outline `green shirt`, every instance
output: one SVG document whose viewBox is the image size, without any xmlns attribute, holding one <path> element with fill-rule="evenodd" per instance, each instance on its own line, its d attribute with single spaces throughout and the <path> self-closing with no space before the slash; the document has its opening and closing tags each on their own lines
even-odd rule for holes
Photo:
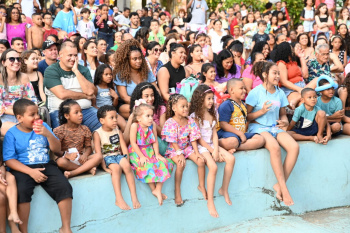
<svg viewBox="0 0 350 233">
<path fill-rule="evenodd" d="M 163 45 L 165 41 L 165 38 L 161 32 L 158 32 L 157 35 L 159 41 L 158 41 L 160 45 Z M 149 34 L 148 42 L 149 41 L 155 41 L 155 38 L 152 30 Z"/>
</svg>

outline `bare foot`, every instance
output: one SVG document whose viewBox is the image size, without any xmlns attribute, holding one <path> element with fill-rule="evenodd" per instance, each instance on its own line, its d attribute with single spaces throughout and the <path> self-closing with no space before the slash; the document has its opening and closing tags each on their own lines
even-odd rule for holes
<svg viewBox="0 0 350 233">
<path fill-rule="evenodd" d="M 141 205 L 138 200 L 137 198 L 135 201 L 132 201 L 133 205 L 133 208 L 136 209 L 140 208 L 141 206 Z"/>
<path fill-rule="evenodd" d="M 286 206 L 290 206 L 294 205 L 294 203 L 288 191 L 288 190 L 282 193 L 283 197 L 283 201 Z"/>
<path fill-rule="evenodd" d="M 182 205 L 184 203 L 182 199 L 181 195 L 175 195 L 175 204 L 178 205 Z"/>
<path fill-rule="evenodd" d="M 72 233 L 71 229 L 70 228 L 66 229 L 60 228 L 59 231 L 59 233 Z"/>
<path fill-rule="evenodd" d="M 68 180 L 71 176 L 71 172 L 69 171 L 65 171 L 64 174 L 64 175 Z"/>
<path fill-rule="evenodd" d="M 218 192 L 220 195 L 224 196 L 226 203 L 231 206 L 232 204 L 231 200 L 230 199 L 229 195 L 227 191 L 224 192 L 221 187 Z"/>
<path fill-rule="evenodd" d="M 205 187 L 201 188 L 203 187 L 198 186 L 198 189 L 201 193 L 202 191 L 202 194 L 205 200 L 207 200 L 207 193 Z"/>
<path fill-rule="evenodd" d="M 317 136 L 314 136 L 313 140 L 317 145 L 319 142 L 319 140 Z"/>
<path fill-rule="evenodd" d="M 18 215 L 18 213 L 10 213 L 8 217 L 8 221 L 12 221 L 17 224 L 21 224 L 23 223 L 20 219 Z"/>
<path fill-rule="evenodd" d="M 96 173 L 96 167 L 92 167 L 94 168 L 90 169 L 89 173 L 93 175 L 93 177 Z"/>
<path fill-rule="evenodd" d="M 236 149 L 231 149 L 227 151 L 232 154 L 237 151 L 236 150 Z"/>
<path fill-rule="evenodd" d="M 158 200 L 160 207 L 163 203 L 163 199 L 162 194 L 159 190 L 159 193 L 156 189 L 152 191 L 152 193 Z"/>
<path fill-rule="evenodd" d="M 281 201 L 283 201 L 282 194 L 280 187 L 278 183 L 276 183 L 273 187 L 273 188 L 276 192 L 276 198 Z"/>
<path fill-rule="evenodd" d="M 119 207 L 120 209 L 125 210 L 131 210 L 130 206 L 128 206 L 128 205 L 123 199 L 119 201 L 117 200 L 115 203 L 115 205 Z"/>
<path fill-rule="evenodd" d="M 214 201 L 208 201 L 207 205 L 209 212 L 210 215 L 215 218 L 218 218 L 219 216 L 215 207 Z"/>
<path fill-rule="evenodd" d="M 165 200 L 168 198 L 165 194 L 162 193 L 162 199 Z"/>
</svg>

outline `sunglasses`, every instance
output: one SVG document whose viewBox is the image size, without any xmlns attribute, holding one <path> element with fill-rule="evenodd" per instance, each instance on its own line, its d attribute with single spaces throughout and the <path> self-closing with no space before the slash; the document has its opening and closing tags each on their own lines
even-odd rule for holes
<svg viewBox="0 0 350 233">
<path fill-rule="evenodd" d="M 17 59 L 17 63 L 18 61 L 20 63 L 22 59 L 20 58 L 22 57 L 8 57 L 10 58 L 6 58 L 12 63 L 14 63 Z"/>
<path fill-rule="evenodd" d="M 157 48 L 156 49 L 155 47 L 154 52 L 162 52 L 162 50 Z"/>
</svg>

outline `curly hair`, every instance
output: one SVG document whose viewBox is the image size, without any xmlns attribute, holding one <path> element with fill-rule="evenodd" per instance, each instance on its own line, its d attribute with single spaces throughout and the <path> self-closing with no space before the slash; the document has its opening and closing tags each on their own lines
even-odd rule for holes
<svg viewBox="0 0 350 233">
<path fill-rule="evenodd" d="M 166 119 L 168 119 L 174 116 L 175 114 L 175 113 L 172 109 L 172 108 L 174 105 L 175 104 L 181 99 L 183 99 L 187 101 L 187 100 L 183 95 L 179 94 L 172 94 L 174 95 L 170 95 L 170 97 L 167 103 L 166 108 Z"/>
<path fill-rule="evenodd" d="M 233 54 L 228 49 L 224 49 L 218 54 L 215 60 L 216 66 L 217 71 L 218 75 L 220 78 L 225 76 L 224 68 L 223 67 L 222 63 L 225 59 L 232 58 L 233 58 Z M 233 59 L 233 63 L 232 66 L 229 71 L 229 73 L 234 74 L 236 74 L 237 70 L 236 65 Z"/>
<path fill-rule="evenodd" d="M 68 122 L 64 115 L 70 113 L 71 106 L 76 105 L 80 105 L 74 100 L 70 99 L 66 99 L 60 104 L 59 109 L 58 116 L 60 125 L 66 124 Z"/>
<path fill-rule="evenodd" d="M 155 111 L 156 114 L 158 114 L 160 110 L 160 106 L 165 106 L 165 105 L 162 98 L 159 93 L 156 89 L 155 86 L 148 82 L 141 82 L 143 83 L 139 83 L 135 88 L 131 96 L 130 105 L 130 112 L 132 112 L 134 107 L 135 101 L 141 99 L 142 99 L 142 94 L 144 90 L 148 89 L 152 89 L 154 94 L 154 100 L 153 104 Z"/>
<path fill-rule="evenodd" d="M 284 61 L 285 63 L 289 63 L 291 61 L 295 61 L 294 57 L 290 43 L 286 42 L 283 42 L 277 46 L 276 49 L 276 53 L 275 60 L 276 62 L 280 61 Z"/>
<path fill-rule="evenodd" d="M 131 71 L 130 60 L 130 55 L 131 51 L 138 51 L 141 53 L 142 61 L 141 67 L 138 72 L 141 76 L 142 80 L 140 81 L 146 81 L 148 77 L 148 75 L 149 69 L 145 59 L 140 48 L 140 46 L 139 42 L 133 39 L 130 39 L 121 44 L 116 51 L 114 58 L 115 60 L 115 65 L 113 69 L 113 76 L 118 76 L 121 81 L 126 81 L 127 83 L 131 83 L 131 74 L 130 69 Z"/>
<path fill-rule="evenodd" d="M 23 73 L 27 73 L 27 66 L 24 61 L 24 60 L 28 60 L 30 56 L 34 53 L 36 54 L 37 53 L 33 50 L 26 50 L 28 51 L 24 51 L 21 55 L 22 63 L 21 61 L 20 71 Z"/>
<path fill-rule="evenodd" d="M 275 63 L 266 61 L 260 61 L 258 62 L 257 62 L 253 65 L 251 73 L 256 76 L 257 76 L 264 82 L 263 72 L 264 73 L 269 74 L 270 68 L 276 65 Z"/>
<path fill-rule="evenodd" d="M 133 123 L 138 122 L 137 119 L 137 117 L 141 116 L 145 108 L 146 109 L 152 109 L 154 114 L 154 107 L 150 105 L 142 103 L 133 110 L 133 117 L 132 121 Z"/>
<path fill-rule="evenodd" d="M 204 103 L 205 99 L 208 94 L 214 94 L 214 93 L 210 87 L 204 84 L 200 84 L 194 91 L 191 100 L 190 109 L 189 114 L 195 113 L 195 119 L 198 120 L 199 124 L 201 125 L 203 124 L 204 116 L 205 111 L 208 111 L 215 121 L 216 121 L 217 118 L 214 103 L 212 106 L 209 110 L 205 108 Z"/>
<path fill-rule="evenodd" d="M 257 42 L 254 46 L 251 52 L 251 55 L 257 52 L 262 53 L 263 50 L 266 44 L 267 45 L 269 46 L 267 42 L 265 41 L 261 41 L 263 42 Z M 269 58 L 269 54 L 267 58 L 266 57 L 267 61 Z M 269 48 L 270 50 L 270 47 Z M 251 58 L 252 60 L 252 57 Z"/>
</svg>

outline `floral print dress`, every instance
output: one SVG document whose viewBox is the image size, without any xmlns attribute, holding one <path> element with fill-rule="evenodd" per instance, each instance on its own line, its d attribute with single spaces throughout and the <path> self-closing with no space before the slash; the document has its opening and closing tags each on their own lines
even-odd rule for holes
<svg viewBox="0 0 350 233">
<path fill-rule="evenodd" d="M 144 156 L 148 158 L 146 165 L 141 167 L 139 165 L 140 158 L 134 150 L 130 144 L 128 148 L 131 166 L 135 174 L 136 178 L 140 181 L 144 183 L 163 182 L 170 178 L 173 169 L 174 163 L 169 159 L 166 160 L 169 162 L 165 163 L 157 160 L 154 151 L 152 143 L 155 143 L 155 137 L 153 133 L 153 125 L 149 127 L 147 131 L 144 131 L 142 127 L 138 125 L 136 140 L 137 138 L 137 144 Z"/>
</svg>

